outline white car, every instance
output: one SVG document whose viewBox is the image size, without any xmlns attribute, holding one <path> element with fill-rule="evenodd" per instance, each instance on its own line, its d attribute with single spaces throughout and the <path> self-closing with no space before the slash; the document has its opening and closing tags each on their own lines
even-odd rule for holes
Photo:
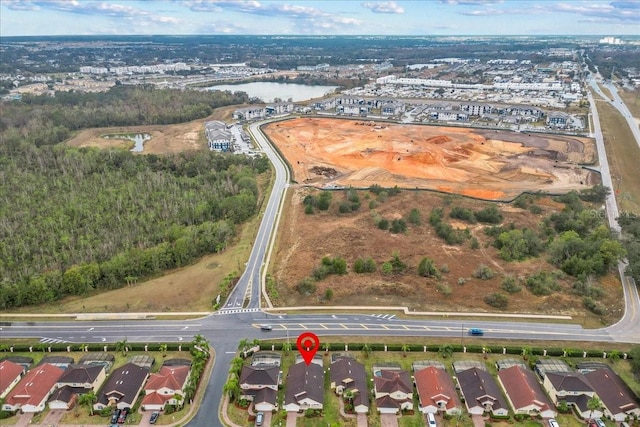
<svg viewBox="0 0 640 427">
<path fill-rule="evenodd" d="M 428 426 L 431 427 L 436 427 L 436 422 L 435 417 L 433 413 L 427 413 Z"/>
</svg>

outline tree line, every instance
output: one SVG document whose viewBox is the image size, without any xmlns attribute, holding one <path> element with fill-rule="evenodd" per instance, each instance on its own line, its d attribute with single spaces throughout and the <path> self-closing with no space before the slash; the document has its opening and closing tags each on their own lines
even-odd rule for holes
<svg viewBox="0 0 640 427">
<path fill-rule="evenodd" d="M 150 155 L 140 156 L 118 149 L 69 148 L 60 145 L 38 147 L 32 144 L 22 144 L 9 156 L 0 156 L 0 308 L 9 308 L 54 301 L 69 295 L 80 295 L 135 283 L 139 279 L 190 263 L 203 255 L 223 250 L 235 234 L 235 227 L 256 213 L 260 195 L 256 176 L 269 170 L 268 159 L 201 151 L 162 156 Z"/>
<path fill-rule="evenodd" d="M 56 92 L 54 96 L 25 94 L 20 101 L 0 101 L 1 114 L 0 119 L 0 155 L 10 155 L 22 142 L 38 146 L 56 144 L 69 138 L 74 130 L 97 127 L 170 124 L 185 122 L 209 116 L 215 108 L 248 102 L 248 96 L 245 92 L 183 90 L 169 89 L 157 89 L 152 86 L 128 86 L 120 85 L 101 93 Z"/>
</svg>

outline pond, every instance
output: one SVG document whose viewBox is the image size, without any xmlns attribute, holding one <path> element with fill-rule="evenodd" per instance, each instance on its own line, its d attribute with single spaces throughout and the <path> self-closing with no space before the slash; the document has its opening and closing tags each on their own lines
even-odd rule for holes
<svg viewBox="0 0 640 427">
<path fill-rule="evenodd" d="M 253 82 L 234 85 L 227 84 L 212 86 L 205 89 L 212 90 L 229 91 L 234 92 L 239 91 L 246 92 L 250 98 L 260 98 L 264 102 L 274 102 L 275 97 L 285 101 L 290 100 L 294 102 L 304 101 L 315 98 L 320 98 L 326 95 L 333 93 L 339 86 L 328 86 L 308 85 L 289 83 L 263 82 Z"/>
</svg>

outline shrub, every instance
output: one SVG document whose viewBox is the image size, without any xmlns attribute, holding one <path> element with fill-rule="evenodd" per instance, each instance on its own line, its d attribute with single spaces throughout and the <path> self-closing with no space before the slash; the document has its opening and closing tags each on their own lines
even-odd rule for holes
<svg viewBox="0 0 640 427">
<path fill-rule="evenodd" d="M 351 212 L 351 205 L 348 201 L 344 200 L 345 201 L 340 202 L 339 207 L 339 212 L 342 213 L 347 213 Z"/>
<path fill-rule="evenodd" d="M 297 291 L 303 295 L 312 295 L 316 290 L 316 286 L 315 282 L 312 277 L 308 277 L 301 280 L 296 287 Z"/>
<path fill-rule="evenodd" d="M 467 281 L 467 279 L 463 277 L 459 277 L 457 280 L 458 285 L 464 285 Z"/>
<path fill-rule="evenodd" d="M 416 225 L 420 225 L 421 223 L 421 216 L 420 211 L 416 208 L 414 208 L 410 211 L 408 221 L 412 224 Z"/>
<path fill-rule="evenodd" d="M 488 207 L 482 210 L 475 212 L 475 216 L 477 221 L 485 223 L 494 224 L 499 224 L 504 220 L 502 215 L 495 205 L 489 205 Z"/>
<path fill-rule="evenodd" d="M 447 264 L 443 264 L 440 268 L 440 272 L 443 273 L 447 273 L 449 272 L 449 268 Z"/>
<path fill-rule="evenodd" d="M 423 277 L 435 277 L 439 278 L 441 277 L 440 273 L 435 265 L 435 263 L 432 259 L 424 257 L 420 262 L 418 266 L 418 274 Z"/>
<path fill-rule="evenodd" d="M 496 308 L 503 309 L 507 307 L 508 303 L 508 297 L 501 293 L 497 292 L 490 294 L 486 295 L 484 299 L 485 303 L 491 306 Z"/>
<path fill-rule="evenodd" d="M 503 279 L 502 284 L 502 289 L 509 293 L 516 293 L 521 291 L 521 287 L 518 283 L 515 277 L 511 276 L 507 276 Z"/>
<path fill-rule="evenodd" d="M 375 209 L 377 206 L 377 202 L 375 200 L 371 200 L 369 203 L 369 209 Z"/>
<path fill-rule="evenodd" d="M 452 288 L 446 283 L 438 283 L 436 287 L 436 288 L 438 291 L 439 292 L 445 296 L 448 296 L 452 294 Z"/>
<path fill-rule="evenodd" d="M 390 232 L 395 234 L 399 233 L 403 233 L 405 232 L 407 227 L 405 221 L 401 219 L 394 219 L 391 224 L 390 228 Z"/>
<path fill-rule="evenodd" d="M 371 273 L 376 271 L 376 265 L 375 261 L 371 258 L 364 259 L 359 257 L 354 263 L 353 270 L 357 273 Z"/>
<path fill-rule="evenodd" d="M 332 193 L 328 191 L 322 191 L 318 197 L 317 204 L 317 208 L 324 211 L 328 210 L 330 206 L 332 198 Z"/>
<path fill-rule="evenodd" d="M 325 292 L 325 299 L 329 301 L 332 300 L 334 294 L 332 290 L 333 289 L 327 288 Z"/>
<path fill-rule="evenodd" d="M 491 268 L 484 264 L 480 264 L 473 274 L 473 277 L 484 280 L 488 280 L 493 278 L 495 275 L 495 273 Z"/>
<path fill-rule="evenodd" d="M 560 288 L 554 275 L 546 271 L 541 271 L 527 278 L 526 283 L 527 288 L 535 295 L 541 296 L 542 295 L 549 295 Z"/>
<path fill-rule="evenodd" d="M 591 297 L 585 296 L 583 299 L 583 305 L 592 312 L 597 315 L 601 315 L 605 313 L 605 308 L 603 304 L 595 301 Z"/>
<path fill-rule="evenodd" d="M 387 230 L 389 227 L 389 221 L 386 219 L 382 218 L 377 224 L 378 228 L 382 230 Z"/>
<path fill-rule="evenodd" d="M 476 237 L 473 237 L 471 241 L 470 248 L 474 250 L 480 249 L 479 248 L 480 246 L 478 241 Z"/>
<path fill-rule="evenodd" d="M 309 215 L 314 213 L 314 209 L 312 205 L 305 205 L 305 206 L 304 210 L 305 214 Z"/>
<path fill-rule="evenodd" d="M 542 213 L 543 211 L 543 209 L 539 206 L 535 204 L 533 204 L 529 207 L 529 211 L 533 214 L 537 215 Z"/>
<path fill-rule="evenodd" d="M 449 215 L 450 217 L 462 220 L 472 224 L 476 224 L 476 218 L 472 210 L 456 206 L 451 209 L 451 211 Z"/>
</svg>

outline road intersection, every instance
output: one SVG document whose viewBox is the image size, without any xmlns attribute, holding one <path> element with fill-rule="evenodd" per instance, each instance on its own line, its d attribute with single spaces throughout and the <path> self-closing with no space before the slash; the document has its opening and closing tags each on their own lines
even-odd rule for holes
<svg viewBox="0 0 640 427">
<path fill-rule="evenodd" d="M 623 263 L 619 267 L 625 290 L 626 305 L 624 317 L 616 324 L 603 329 L 585 330 L 579 324 L 532 322 L 525 318 L 518 321 L 433 319 L 429 320 L 413 320 L 397 317 L 392 313 L 378 315 L 352 314 L 273 314 L 261 310 L 261 294 L 270 306 L 262 286 L 271 251 L 285 193 L 290 178 L 287 167 L 259 129 L 261 123 L 249 124 L 249 131 L 258 145 L 269 158 L 275 169 L 275 181 L 245 271 L 219 312 L 194 320 L 118 320 L 69 320 L 53 322 L 0 322 L 2 338 L 29 338 L 81 344 L 118 342 L 125 338 L 130 342 L 190 342 L 196 334 L 208 339 L 215 354 L 215 364 L 205 392 L 201 407 L 188 426 L 223 426 L 217 415 L 230 362 L 237 350 L 238 341 L 243 338 L 289 339 L 303 331 L 311 331 L 320 336 L 337 336 L 424 337 L 426 345 L 429 337 L 465 338 L 466 328 L 479 327 L 485 331 L 485 338 L 500 339 L 578 341 L 640 343 L 640 304 L 637 289 L 623 274 Z M 590 95 L 603 184 L 609 186 L 611 181 L 595 103 Z M 610 225 L 616 230 L 617 205 L 613 193 L 606 203 Z M 266 323 L 272 325 L 272 332 L 261 331 L 259 326 Z"/>
</svg>

